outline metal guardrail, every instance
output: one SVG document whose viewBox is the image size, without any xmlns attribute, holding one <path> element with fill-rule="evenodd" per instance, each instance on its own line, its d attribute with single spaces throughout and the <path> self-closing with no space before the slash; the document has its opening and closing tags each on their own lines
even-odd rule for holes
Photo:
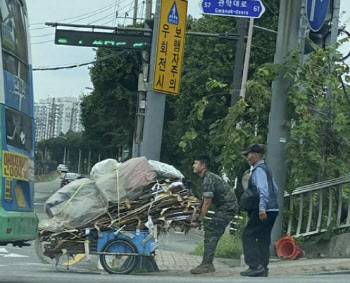
<svg viewBox="0 0 350 283">
<path fill-rule="evenodd" d="M 296 236 L 294 237 L 315 235 L 326 231 L 332 225 L 336 229 L 350 227 L 350 175 L 297 188 L 291 194 L 285 193 L 285 200 L 289 200 L 289 215 L 287 233 Z"/>
</svg>

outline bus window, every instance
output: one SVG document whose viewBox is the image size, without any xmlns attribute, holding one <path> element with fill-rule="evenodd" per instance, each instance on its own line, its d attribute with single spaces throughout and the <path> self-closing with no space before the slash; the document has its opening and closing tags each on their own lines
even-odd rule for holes
<svg viewBox="0 0 350 283">
<path fill-rule="evenodd" d="M 2 38 L 3 48 L 7 50 L 11 53 L 18 57 L 22 60 L 27 63 L 28 61 L 27 35 L 25 27 L 25 22 L 21 8 L 18 1 L 14 0 L 0 0 L 1 4 L 1 18 L 2 34 Z"/>
<path fill-rule="evenodd" d="M 28 53 L 27 42 L 27 35 L 25 26 L 26 22 L 23 13 L 21 13 L 21 9 L 22 9 L 17 0 L 0 0 L 1 16 L 1 34 L 3 53 L 2 51 L 3 59 L 3 69 L 19 77 L 25 81 L 29 82 Z"/>
<path fill-rule="evenodd" d="M 32 126 L 31 119 L 27 116 L 17 111 L 15 111 L 9 108 L 5 108 L 6 130 L 6 141 L 8 145 L 14 146 L 28 151 L 32 151 Z"/>
</svg>

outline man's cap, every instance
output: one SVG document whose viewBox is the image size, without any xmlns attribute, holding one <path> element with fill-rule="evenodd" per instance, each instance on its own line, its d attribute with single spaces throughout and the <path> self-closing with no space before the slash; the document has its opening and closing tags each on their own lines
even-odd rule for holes
<svg viewBox="0 0 350 283">
<path fill-rule="evenodd" d="M 244 152 L 243 150 L 243 155 L 248 155 L 248 153 L 259 153 L 263 154 L 265 152 L 264 145 L 260 144 L 251 144 L 251 146 L 250 144 Z"/>
</svg>

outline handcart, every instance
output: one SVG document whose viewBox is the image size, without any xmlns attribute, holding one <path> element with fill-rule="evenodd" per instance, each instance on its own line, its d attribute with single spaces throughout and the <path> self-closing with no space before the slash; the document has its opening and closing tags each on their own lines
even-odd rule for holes
<svg viewBox="0 0 350 283">
<path fill-rule="evenodd" d="M 73 257 L 78 254 L 92 254 L 99 255 L 99 259 L 102 266 L 105 271 L 112 274 L 127 274 L 133 271 L 138 264 L 140 256 L 147 257 L 153 256 L 158 245 L 152 233 L 148 231 L 139 231 L 138 229 L 133 231 L 119 230 L 96 231 L 85 233 L 70 239 L 64 236 L 67 240 L 57 242 L 57 235 L 62 236 L 63 233 L 69 234 L 72 231 L 67 231 L 55 234 L 48 238 L 39 235 L 36 241 L 36 251 L 39 258 L 43 263 L 49 263 L 45 260 L 44 256 L 56 259 L 56 266 L 60 257 L 65 254 Z"/>
<path fill-rule="evenodd" d="M 99 255 L 100 262 L 105 271 L 112 274 L 128 274 L 134 270 L 138 261 L 138 256 L 153 256 L 154 251 L 158 246 L 152 234 L 147 231 L 123 231 L 119 232 L 107 231 L 102 233 L 102 237 L 98 237 L 97 242 L 97 252 L 91 252 Z"/>
</svg>

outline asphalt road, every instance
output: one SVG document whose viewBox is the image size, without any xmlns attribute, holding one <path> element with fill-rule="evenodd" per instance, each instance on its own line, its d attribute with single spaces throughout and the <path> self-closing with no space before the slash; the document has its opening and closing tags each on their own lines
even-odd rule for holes
<svg viewBox="0 0 350 283">
<path fill-rule="evenodd" d="M 192 283 L 199 282 L 209 283 L 234 282 L 253 282 L 252 278 L 240 278 L 212 277 L 209 275 L 199 277 L 187 274 L 183 276 L 169 274 L 165 272 L 143 274 L 137 275 L 110 275 L 103 271 L 95 271 L 85 270 L 81 268 L 77 269 L 71 266 L 69 270 L 61 267 L 56 269 L 54 264 L 45 265 L 40 263 L 36 257 L 33 247 L 17 248 L 10 247 L 0 248 L 0 282 L 12 282 L 21 283 L 38 282 L 63 283 L 72 282 L 76 283 L 83 282 L 141 282 L 139 283 L 176 282 Z M 262 282 L 279 283 L 283 282 L 290 283 L 320 283 L 333 281 L 338 283 L 345 282 L 349 282 L 349 274 L 338 274 L 303 276 L 290 276 L 262 278 L 254 278 L 254 282 Z"/>
<path fill-rule="evenodd" d="M 84 268 L 84 266 L 77 267 L 73 266 L 68 269 L 60 265 L 56 268 L 54 260 L 49 260 L 49 264 L 41 264 L 37 256 L 33 246 L 20 248 L 10 246 L 0 247 L 0 282 L 12 282 L 21 283 L 38 282 L 63 283 L 72 282 L 76 283 L 83 282 L 145 282 L 149 283 L 166 282 L 182 282 L 186 283 L 205 282 L 214 282 L 218 283 L 225 282 L 252 282 L 252 278 L 245 278 L 213 277 L 209 274 L 200 277 L 192 275 L 188 273 L 184 274 L 167 272 L 151 273 L 136 275 L 112 275 L 108 274 L 103 270 L 99 270 L 93 263 L 87 266 L 95 266 L 95 268 Z M 349 273 L 333 273 L 327 275 L 289 276 L 284 276 L 264 278 L 255 278 L 254 282 L 260 282 L 279 283 L 283 282 L 290 283 L 308 282 L 309 283 L 319 283 L 336 281 L 338 283 L 345 282 L 349 282 Z M 196 243 L 202 240 L 202 236 L 199 232 L 184 236 L 178 233 L 173 233 L 168 236 L 161 239 L 160 245 L 165 249 L 188 252 L 194 247 Z M 36 190 L 35 207 L 40 220 L 46 218 L 42 208 L 43 204 L 48 197 L 59 188 L 59 180 L 51 182 L 36 184 Z"/>
</svg>

